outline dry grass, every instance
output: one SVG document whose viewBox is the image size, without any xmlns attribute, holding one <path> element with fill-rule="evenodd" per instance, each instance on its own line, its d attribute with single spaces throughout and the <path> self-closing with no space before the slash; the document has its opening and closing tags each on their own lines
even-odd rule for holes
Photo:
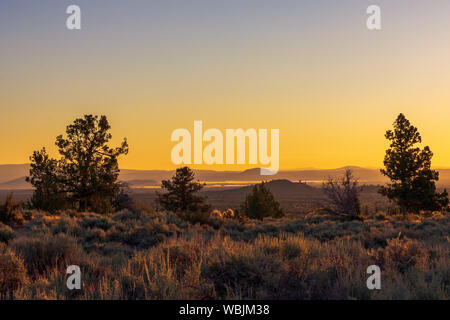
<svg viewBox="0 0 450 320">
<path fill-rule="evenodd" d="M 0 293 L 3 298 L 26 299 L 450 299 L 450 217 L 438 214 L 427 217 L 411 217 L 410 221 L 380 213 L 363 221 L 341 221 L 325 215 L 311 214 L 277 220 L 249 221 L 244 223 L 231 219 L 212 219 L 206 225 L 192 225 L 171 214 L 123 211 L 112 215 L 64 212 L 54 218 L 34 211 L 32 220 L 14 231 L 16 239 L 8 238 L 0 251 Z M 82 291 L 69 291 L 66 287 L 65 268 L 71 264 L 79 265 L 82 272 Z M 382 272 L 382 289 L 371 291 L 366 288 L 366 268 L 373 264 L 380 265 Z"/>
</svg>

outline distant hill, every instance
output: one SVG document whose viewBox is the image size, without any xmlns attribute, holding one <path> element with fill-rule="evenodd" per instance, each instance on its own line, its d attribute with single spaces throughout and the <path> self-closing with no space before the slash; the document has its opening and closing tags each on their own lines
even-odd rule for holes
<svg viewBox="0 0 450 320">
<path fill-rule="evenodd" d="M 324 195 L 321 189 L 317 188 L 302 183 L 281 179 L 283 180 L 273 180 L 266 183 L 266 187 L 270 190 L 278 201 L 285 204 L 295 202 L 302 200 L 308 202 L 318 202 L 324 199 Z M 217 191 L 207 191 L 202 192 L 207 198 L 209 202 L 217 206 L 234 204 L 235 206 L 239 206 L 245 199 L 247 194 L 251 193 L 253 185 L 243 187 Z"/>
<path fill-rule="evenodd" d="M 28 175 L 29 173 L 29 164 L 14 164 L 10 165 L 6 164 L 8 165 L 0 165 L 0 183 L 2 183 L 14 180 Z"/>
<path fill-rule="evenodd" d="M 129 187 L 136 188 L 150 186 L 158 186 L 161 184 L 154 180 L 145 179 L 143 180 L 127 180 L 126 183 Z"/>
<path fill-rule="evenodd" d="M 281 180 L 288 180 L 296 182 L 301 181 L 316 185 L 320 184 L 329 177 L 335 178 L 342 175 L 346 168 L 351 168 L 356 178 L 363 184 L 383 184 L 387 182 L 387 179 L 381 175 L 378 169 L 369 169 L 353 166 L 355 167 L 345 167 L 333 169 L 311 169 L 283 170 L 272 176 L 261 176 L 259 167 L 242 171 L 225 171 L 203 170 L 194 170 L 196 176 L 200 181 L 207 182 L 227 182 L 232 181 L 243 182 L 243 184 L 253 184 L 260 181 Z M 162 180 L 168 179 L 173 176 L 175 170 L 138 170 L 122 169 L 120 173 L 119 180 L 124 182 L 128 182 L 130 187 L 134 188 L 159 185 Z M 29 164 L 20 164 L 16 165 L 0 165 L 0 189 L 17 189 L 30 188 L 30 185 L 24 181 L 24 177 L 29 174 Z M 438 185 L 443 186 L 450 186 L 450 169 L 437 169 L 440 173 L 440 180 Z"/>
<path fill-rule="evenodd" d="M 321 169 L 306 169 L 281 171 L 274 175 L 270 176 L 261 176 L 259 167 L 242 171 L 225 171 L 203 170 L 194 170 L 197 178 L 202 181 L 209 182 L 236 181 L 252 181 L 254 182 L 266 180 L 276 180 L 285 179 L 293 181 L 321 182 L 329 177 L 337 177 L 342 175 L 347 167 L 323 170 Z M 174 174 L 174 170 L 170 171 L 158 170 L 133 170 L 123 169 L 120 174 L 120 179 L 124 181 L 132 180 L 151 179 L 159 182 L 164 179 L 168 179 Z M 356 178 L 357 176 L 362 183 L 379 184 L 383 183 L 387 180 L 379 174 L 379 170 L 356 167 L 351 167 Z"/>
<path fill-rule="evenodd" d="M 288 197 L 301 195 L 304 196 L 316 196 L 319 194 L 318 191 L 319 189 L 302 183 L 294 182 L 288 180 L 282 179 L 280 180 L 273 180 L 266 183 L 266 187 L 276 196 L 286 196 Z M 221 193 L 223 195 L 228 195 L 232 196 L 241 195 L 244 197 L 252 191 L 253 185 L 221 191 L 209 191 L 209 194 L 217 193 Z"/>
<path fill-rule="evenodd" d="M 26 189 L 30 189 L 32 188 L 31 184 L 25 181 L 25 176 L 5 182 L 0 183 L 0 189 L 3 190 L 9 190 Z"/>
</svg>

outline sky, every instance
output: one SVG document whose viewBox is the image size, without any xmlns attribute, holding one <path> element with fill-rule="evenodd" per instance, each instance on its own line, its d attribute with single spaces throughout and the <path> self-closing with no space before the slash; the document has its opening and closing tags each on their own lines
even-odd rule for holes
<svg viewBox="0 0 450 320">
<path fill-rule="evenodd" d="M 358 0 L 294 0 L 163 0 L 154 1 L 128 0 L 40 0 L 1 0 L 0 9 L 0 164 L 27 163 L 33 151 L 44 146 L 56 157 L 55 139 L 74 119 L 86 114 L 106 115 L 112 126 L 113 144 L 118 145 L 124 136 L 128 139 L 131 152 L 120 160 L 120 167 L 131 169 L 172 169 L 176 167 L 171 160 L 171 133 L 179 127 L 193 131 L 193 120 L 202 120 L 204 128 L 216 128 L 222 131 L 235 128 L 280 129 L 280 169 L 310 168 L 334 168 L 350 165 L 381 168 L 387 143 L 383 135 L 401 111 L 419 128 L 424 142 L 434 153 L 434 167 L 450 167 L 450 149 L 447 144 L 450 130 L 450 2 L 446 0 L 423 1 L 419 0 L 372 1 Z M 382 30 L 372 32 L 366 28 L 366 8 L 373 3 L 381 7 Z M 82 30 L 66 29 L 66 7 L 72 4 L 80 5 Z M 254 166 L 247 165 L 221 166 L 198 165 L 193 168 L 225 170 L 239 170 Z"/>
</svg>

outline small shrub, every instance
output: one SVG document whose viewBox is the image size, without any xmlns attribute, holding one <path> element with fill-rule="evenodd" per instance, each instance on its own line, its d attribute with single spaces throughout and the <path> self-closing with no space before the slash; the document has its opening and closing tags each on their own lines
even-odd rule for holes
<svg viewBox="0 0 450 320">
<path fill-rule="evenodd" d="M 4 202 L 0 205 L 0 222 L 4 223 L 5 224 L 22 224 L 24 219 L 23 218 L 21 210 L 21 205 L 14 202 L 12 194 L 9 194 L 6 198 Z"/>
<path fill-rule="evenodd" d="M 79 226 L 77 222 L 71 218 L 65 215 L 61 215 L 59 221 L 50 228 L 52 233 L 55 235 L 60 233 L 76 235 L 80 233 Z"/>
<path fill-rule="evenodd" d="M 104 230 L 100 228 L 95 228 L 93 229 L 89 229 L 85 236 L 85 241 L 92 242 L 101 242 L 105 240 L 106 236 L 106 234 Z"/>
<path fill-rule="evenodd" d="M 125 210 L 134 211 L 135 207 L 135 203 L 131 196 L 122 189 L 118 195 L 113 199 L 111 203 L 116 212 L 119 211 Z"/>
<path fill-rule="evenodd" d="M 14 232 L 12 228 L 2 223 L 0 223 L 0 242 L 7 242 L 15 237 Z"/>
<path fill-rule="evenodd" d="M 25 210 L 23 213 L 23 218 L 28 221 L 32 220 L 33 216 L 33 212 L 30 210 Z"/>
<path fill-rule="evenodd" d="M 396 272 L 404 273 L 408 271 L 412 268 L 418 268 L 425 267 L 427 264 L 429 252 L 418 242 L 405 237 L 402 239 L 401 234 L 396 238 L 386 240 L 388 245 L 384 248 L 380 248 L 376 250 L 372 250 L 370 254 L 374 257 L 380 266 L 391 267 L 395 273 Z"/>
<path fill-rule="evenodd" d="M 387 215 L 392 216 L 401 215 L 402 213 L 401 214 L 401 209 L 399 207 L 393 206 L 389 206 L 387 209 Z"/>
<path fill-rule="evenodd" d="M 21 285 L 27 284 L 28 280 L 26 269 L 23 260 L 12 251 L 5 246 L 0 243 L 0 298 L 7 298 L 11 296 L 17 288 L 18 289 Z"/>
<path fill-rule="evenodd" d="M 103 216 L 97 215 L 92 214 L 92 215 L 84 219 L 83 219 L 82 223 L 81 223 L 84 228 L 100 228 L 106 231 L 111 228 L 114 224 L 114 223 L 111 218 Z"/>
<path fill-rule="evenodd" d="M 19 238 L 11 241 L 11 247 L 22 256 L 28 269 L 29 274 L 32 275 L 42 274 L 49 270 L 49 269 L 61 266 L 66 267 L 69 265 L 76 264 L 80 261 L 83 256 L 83 251 L 74 238 L 63 234 L 59 234 L 55 236 L 49 235 L 27 238 Z"/>
<path fill-rule="evenodd" d="M 322 189 L 326 196 L 328 197 L 329 203 L 326 209 L 331 214 L 352 219 L 362 219 L 360 205 L 359 197 L 361 190 L 356 179 L 354 179 L 352 171 L 347 168 L 343 177 L 337 180 L 330 178 L 327 182 L 323 184 Z"/>
<path fill-rule="evenodd" d="M 139 216 L 135 213 L 127 209 L 125 209 L 115 213 L 112 217 L 112 219 L 115 221 L 119 221 L 123 222 L 131 220 L 136 220 L 138 217 Z"/>
<path fill-rule="evenodd" d="M 159 220 L 155 220 L 146 224 L 143 226 L 137 226 L 123 235 L 123 242 L 129 245 L 134 246 L 145 249 L 154 246 L 159 243 L 163 241 L 173 233 L 172 228 L 163 222 Z"/>
<path fill-rule="evenodd" d="M 34 218 L 34 219 L 29 222 L 26 226 L 26 228 L 36 235 L 41 234 L 46 234 L 50 233 L 50 229 L 51 223 L 50 221 L 46 219 L 45 215 L 42 213 L 37 213 Z"/>
<path fill-rule="evenodd" d="M 222 213 L 223 218 L 230 219 L 234 219 L 236 216 L 234 210 L 230 208 L 229 208 Z"/>
<path fill-rule="evenodd" d="M 210 214 L 210 218 L 215 219 L 222 219 L 222 212 L 220 210 L 216 209 L 214 209 Z"/>
<path fill-rule="evenodd" d="M 196 223 L 200 223 L 202 224 L 207 223 L 210 217 L 210 213 L 209 208 L 208 206 L 203 206 L 205 207 L 198 208 L 195 210 L 190 210 L 182 212 L 177 212 L 177 215 L 182 219 L 189 222 L 194 224 Z"/>
</svg>

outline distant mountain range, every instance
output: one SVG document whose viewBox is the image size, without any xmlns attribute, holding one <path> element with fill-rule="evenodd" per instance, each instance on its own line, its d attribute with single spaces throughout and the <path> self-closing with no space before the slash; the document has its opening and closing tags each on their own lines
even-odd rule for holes
<svg viewBox="0 0 450 320">
<path fill-rule="evenodd" d="M 238 181 L 247 182 L 256 182 L 264 180 L 283 180 L 300 181 L 311 183 L 317 182 L 320 183 L 330 177 L 337 177 L 342 175 L 346 168 L 351 168 L 356 176 L 362 183 L 373 184 L 379 184 L 383 183 L 387 180 L 380 174 L 379 170 L 373 169 L 369 169 L 358 167 L 345 167 L 334 169 L 310 169 L 288 170 L 283 170 L 272 176 L 261 176 L 259 167 L 242 171 L 225 171 L 203 170 L 194 170 L 197 178 L 201 181 L 208 182 L 223 182 Z M 174 171 L 154 170 L 129 170 L 125 169 L 121 170 L 120 179 L 126 181 L 148 179 L 160 182 L 161 180 L 170 178 L 174 173 Z M 448 176 L 450 182 L 450 170 L 448 170 Z"/>
<path fill-rule="evenodd" d="M 0 185 L 4 183 L 8 183 L 10 182 L 14 185 L 13 180 L 18 180 L 25 176 L 29 174 L 29 164 L 16 164 L 10 165 L 6 164 L 8 165 L 0 165 Z"/>
<path fill-rule="evenodd" d="M 241 182 L 245 185 L 265 180 L 288 180 L 297 182 L 302 181 L 309 184 L 320 183 L 330 177 L 334 178 L 342 175 L 346 168 L 350 168 L 354 171 L 354 176 L 358 178 L 362 184 L 383 184 L 388 180 L 380 174 L 378 169 L 370 169 L 358 167 L 344 167 L 335 169 L 313 169 L 283 170 L 272 176 L 261 176 L 259 168 L 256 168 L 243 171 L 225 171 L 203 170 L 194 170 L 198 179 L 211 185 L 216 184 L 226 186 L 229 184 L 232 186 L 234 182 Z M 132 188 L 154 187 L 160 185 L 161 180 L 168 179 L 174 174 L 174 170 L 138 170 L 122 169 L 119 178 L 122 181 L 127 183 Z M 29 172 L 29 164 L 17 164 L 13 165 L 0 165 L 0 189 L 6 190 L 31 189 L 30 184 L 25 181 L 25 177 Z M 440 173 L 440 178 L 439 185 L 450 186 L 450 169 L 437 169 Z"/>
</svg>

